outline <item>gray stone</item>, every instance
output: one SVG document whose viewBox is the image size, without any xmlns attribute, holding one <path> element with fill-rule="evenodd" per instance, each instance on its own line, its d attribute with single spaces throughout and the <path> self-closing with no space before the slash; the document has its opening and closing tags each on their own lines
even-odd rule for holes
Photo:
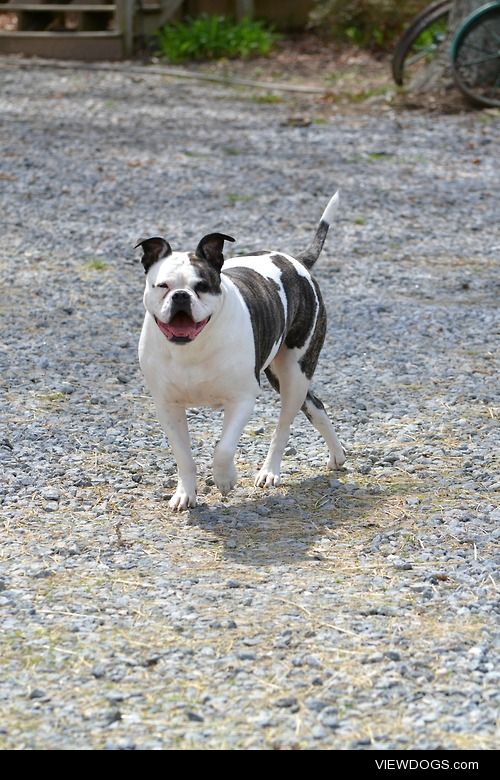
<svg viewBox="0 0 500 780">
<path fill-rule="evenodd" d="M 296 697 L 282 697 L 274 702 L 274 705 L 279 708 L 292 708 L 297 706 L 298 702 Z"/>
<path fill-rule="evenodd" d="M 281 102 L 265 105 L 250 88 L 166 77 L 164 66 L 125 62 L 84 69 L 77 63 L 27 63 L 16 57 L 1 59 L 0 110 L 10 131 L 3 134 L 0 203 L 5 226 L 0 277 L 5 290 L 0 355 L 0 492 L 2 543 L 3 704 L 2 747 L 9 750 L 181 749 L 452 750 L 464 742 L 494 750 L 498 663 L 494 651 L 498 473 L 494 455 L 500 449 L 496 382 L 499 224 L 498 126 L 489 115 L 396 110 L 389 95 L 376 107 L 327 103 L 283 92 Z M 312 383 L 348 452 L 345 470 L 328 472 L 326 444 L 302 414 L 294 420 L 278 489 L 255 490 L 252 477 L 264 460 L 279 411 L 279 399 L 264 377 L 252 420 L 244 431 L 237 457 L 239 485 L 223 499 L 211 478 L 211 457 L 222 426 L 222 412 L 206 408 L 189 409 L 188 418 L 199 483 L 199 506 L 187 513 L 171 513 L 166 499 L 176 484 L 176 467 L 140 372 L 136 352 L 142 317 L 143 270 L 133 248 L 141 236 L 165 234 L 175 250 L 192 251 L 206 232 L 223 228 L 236 236 L 235 255 L 266 246 L 297 254 L 309 244 L 327 198 L 340 185 L 341 206 L 314 271 L 328 310 L 327 336 Z M 286 122 L 292 110 L 319 119 L 302 128 Z M 379 718 L 396 707 L 402 718 Z"/>
<path fill-rule="evenodd" d="M 321 712 L 320 717 L 320 721 L 322 725 L 329 728 L 333 730 L 338 729 L 340 726 L 337 709 L 331 707 L 327 707 Z"/>
<path fill-rule="evenodd" d="M 200 723 L 204 722 L 204 717 L 198 713 L 195 712 L 190 710 L 186 712 L 186 716 L 189 721 Z"/>
</svg>

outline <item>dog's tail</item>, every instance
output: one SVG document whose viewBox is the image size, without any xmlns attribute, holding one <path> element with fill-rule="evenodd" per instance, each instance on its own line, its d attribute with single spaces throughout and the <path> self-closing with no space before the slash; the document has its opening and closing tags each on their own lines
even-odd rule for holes
<svg viewBox="0 0 500 780">
<path fill-rule="evenodd" d="M 319 257 L 331 223 L 335 212 L 338 206 L 339 198 L 338 190 L 330 200 L 323 214 L 319 223 L 313 240 L 307 249 L 297 255 L 297 259 L 304 264 L 307 268 L 311 268 Z"/>
</svg>

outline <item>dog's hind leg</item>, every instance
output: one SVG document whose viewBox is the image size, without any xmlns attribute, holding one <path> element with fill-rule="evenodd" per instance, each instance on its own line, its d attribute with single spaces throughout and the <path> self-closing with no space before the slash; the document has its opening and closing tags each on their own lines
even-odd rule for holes
<svg viewBox="0 0 500 780">
<path fill-rule="evenodd" d="M 278 423 L 273 435 L 266 459 L 255 480 L 255 485 L 261 487 L 277 486 L 280 482 L 280 468 L 282 456 L 289 437 L 291 424 L 305 402 L 310 380 L 306 377 L 299 366 L 295 352 L 286 348 L 281 349 L 266 373 L 275 390 L 279 390 L 281 397 L 281 408 Z"/>
<path fill-rule="evenodd" d="M 345 462 L 346 458 L 345 452 L 336 434 L 322 402 L 312 391 L 308 390 L 305 400 L 301 408 L 307 418 L 325 440 L 329 450 L 329 458 L 327 463 L 327 467 L 333 470 L 341 468 Z M 280 385 L 278 377 L 274 371 L 275 367 L 274 364 L 265 370 L 266 375 L 271 385 L 276 392 L 280 393 Z"/>
<path fill-rule="evenodd" d="M 327 465 L 331 470 L 340 468 L 344 463 L 346 459 L 345 452 L 336 434 L 332 424 L 320 399 L 308 390 L 306 398 L 301 408 L 308 419 L 325 440 L 329 450 L 329 459 Z"/>
</svg>

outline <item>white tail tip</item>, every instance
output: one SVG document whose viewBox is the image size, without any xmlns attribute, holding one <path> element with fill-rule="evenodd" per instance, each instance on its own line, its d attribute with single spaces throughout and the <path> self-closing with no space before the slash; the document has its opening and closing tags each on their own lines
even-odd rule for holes
<svg viewBox="0 0 500 780">
<path fill-rule="evenodd" d="M 337 210 L 339 202 L 339 192 L 337 191 L 330 200 L 320 220 L 323 221 L 328 225 L 332 223 L 335 211 Z"/>
</svg>

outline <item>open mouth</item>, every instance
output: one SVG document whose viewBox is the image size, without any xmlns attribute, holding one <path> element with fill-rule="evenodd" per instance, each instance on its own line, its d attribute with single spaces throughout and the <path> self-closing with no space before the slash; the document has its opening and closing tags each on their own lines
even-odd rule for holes
<svg viewBox="0 0 500 780">
<path fill-rule="evenodd" d="M 155 318 L 158 326 L 164 335 L 171 341 L 177 343 L 185 343 L 193 341 L 203 329 L 208 322 L 210 318 L 198 322 L 194 322 L 191 316 L 184 312 L 178 312 L 172 318 L 169 323 L 165 323 Z"/>
</svg>

